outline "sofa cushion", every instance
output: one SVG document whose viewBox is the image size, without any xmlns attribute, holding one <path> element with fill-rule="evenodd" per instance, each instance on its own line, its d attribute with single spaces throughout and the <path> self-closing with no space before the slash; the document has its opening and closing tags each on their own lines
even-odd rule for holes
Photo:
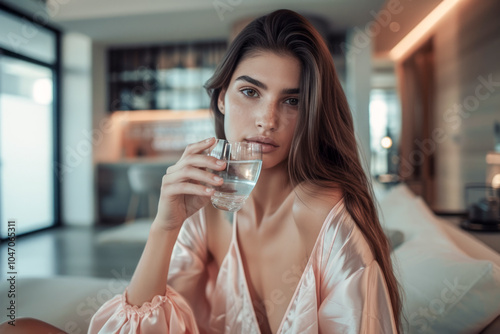
<svg viewBox="0 0 500 334">
<path fill-rule="evenodd" d="M 383 231 L 390 244 L 391 250 L 395 249 L 404 242 L 404 235 L 401 231 L 392 229 L 383 228 Z"/>
<path fill-rule="evenodd" d="M 23 278 L 17 277 L 16 286 L 16 318 L 30 317 L 44 321 L 63 330 L 68 333 L 86 333 L 92 316 L 102 304 L 115 295 L 122 293 L 128 284 L 128 281 L 124 280 L 121 273 L 117 272 L 112 274 L 116 278 L 108 279 L 73 277 L 69 276 L 63 277 L 39 278 Z M 2 296 L 7 296 L 9 282 L 3 280 L 0 284 L 0 291 Z M 5 312 L 1 312 L 0 322 L 9 321 Z M 3 311 L 7 307 L 4 303 L 10 302 L 5 298 L 1 297 L 1 304 Z"/>
<path fill-rule="evenodd" d="M 472 259 L 463 253 L 451 244 L 436 242 L 440 235 L 420 235 L 406 242 L 393 252 L 393 260 L 396 270 L 396 274 L 404 292 L 403 311 L 408 322 L 405 333 L 477 333 L 487 325 L 500 314 L 500 268 L 489 261 Z"/>
<path fill-rule="evenodd" d="M 405 186 L 397 186 L 386 195 L 380 202 L 379 218 L 384 229 L 391 229 L 401 231 L 404 235 L 404 240 L 409 240 L 421 234 L 430 235 L 440 233 L 440 229 L 435 222 L 436 218 L 420 197 L 415 197 Z"/>
<path fill-rule="evenodd" d="M 403 183 L 387 191 L 380 200 L 380 218 L 384 229 L 395 229 L 404 233 L 404 241 L 392 254 L 396 274 L 403 290 L 403 313 L 407 318 L 402 320 L 405 325 L 405 333 L 477 333 L 500 314 L 500 268 L 490 261 L 473 259 L 460 250 L 441 227 L 441 223 L 420 197 L 416 197 Z"/>
</svg>

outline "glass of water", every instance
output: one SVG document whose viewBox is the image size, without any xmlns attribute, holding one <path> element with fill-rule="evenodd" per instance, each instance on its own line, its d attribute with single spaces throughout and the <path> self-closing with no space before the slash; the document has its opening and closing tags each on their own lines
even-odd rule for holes
<svg viewBox="0 0 500 334">
<path fill-rule="evenodd" d="M 219 209 L 232 212 L 237 211 L 241 208 L 253 189 L 258 179 L 261 170 L 262 162 L 262 149 L 260 144 L 247 142 L 230 142 L 218 138 L 216 144 L 209 150 L 209 155 L 217 158 L 226 161 L 226 166 L 225 170 L 219 171 L 210 170 L 210 172 L 224 179 L 224 183 L 220 186 L 214 187 L 215 191 L 211 198 L 212 205 Z"/>
</svg>

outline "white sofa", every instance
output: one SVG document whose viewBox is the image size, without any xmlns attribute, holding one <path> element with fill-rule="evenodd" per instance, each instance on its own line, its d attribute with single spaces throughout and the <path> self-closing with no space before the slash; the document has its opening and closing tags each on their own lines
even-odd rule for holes
<svg viewBox="0 0 500 334">
<path fill-rule="evenodd" d="M 412 333 L 493 333 L 500 333 L 500 254 L 496 252 L 451 223 L 435 216 L 426 205 L 421 198 L 417 197 L 404 185 L 400 185 L 385 193 L 375 186 L 375 192 L 380 204 L 380 216 L 384 229 L 403 231 L 405 241 L 393 249 L 392 256 L 397 275 L 404 292 L 404 314 L 406 318 L 405 332 Z"/>
<path fill-rule="evenodd" d="M 376 189 L 376 194 L 380 204 L 381 218 L 384 227 L 388 233 L 398 231 L 402 232 L 403 240 L 394 239 L 394 248 L 392 253 L 397 275 L 404 290 L 405 333 L 500 333 L 500 255 L 458 228 L 436 217 L 428 208 L 420 198 L 416 197 L 404 186 L 400 185 L 387 192 Z M 98 307 L 113 295 L 122 292 L 128 283 L 117 274 L 114 279 L 106 279 L 63 277 L 56 277 L 49 279 L 34 279 L 17 280 L 17 316 L 32 317 L 46 321 L 70 333 L 85 333 L 92 315 Z M 1 282 L 0 289 L 3 310 L 8 282 Z M 0 322 L 8 320 L 5 312 L 0 312 Z"/>
</svg>

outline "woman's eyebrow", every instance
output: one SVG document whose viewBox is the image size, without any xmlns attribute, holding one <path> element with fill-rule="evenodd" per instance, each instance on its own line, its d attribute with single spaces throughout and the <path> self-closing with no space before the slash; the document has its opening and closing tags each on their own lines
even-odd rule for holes
<svg viewBox="0 0 500 334">
<path fill-rule="evenodd" d="M 246 75 L 240 76 L 234 80 L 236 81 L 240 80 L 241 81 L 245 81 L 265 90 L 269 89 L 268 88 L 265 84 L 249 76 Z M 299 88 L 286 88 L 281 91 L 282 94 L 289 95 L 299 94 Z"/>
<path fill-rule="evenodd" d="M 287 95 L 295 95 L 299 94 L 300 91 L 299 88 L 290 88 L 288 89 L 283 89 L 281 92 L 282 94 Z"/>
<path fill-rule="evenodd" d="M 237 81 L 239 80 L 248 82 L 260 88 L 267 90 L 268 86 L 263 83 L 249 76 L 246 75 L 240 76 L 234 80 Z"/>
</svg>

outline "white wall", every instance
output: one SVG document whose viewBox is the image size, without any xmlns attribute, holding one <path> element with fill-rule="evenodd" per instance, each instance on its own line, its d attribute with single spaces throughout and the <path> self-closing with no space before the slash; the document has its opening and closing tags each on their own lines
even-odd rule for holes
<svg viewBox="0 0 500 334">
<path fill-rule="evenodd" d="M 371 85 L 372 65 L 372 42 L 370 37 L 360 29 L 352 29 L 347 33 L 346 40 L 347 49 L 346 56 L 346 94 L 350 105 L 354 120 L 354 126 L 356 137 L 358 142 L 360 155 L 365 171 L 368 176 L 370 169 L 370 134 L 369 109 Z"/>
<path fill-rule="evenodd" d="M 92 225 L 95 220 L 95 210 L 93 190 L 94 184 L 94 172 L 92 160 L 95 138 L 92 126 L 92 96 L 91 92 L 92 70 L 92 43 L 89 37 L 75 33 L 65 33 L 62 38 L 62 77 L 61 138 L 61 162 L 62 166 L 60 178 L 62 185 L 61 194 L 62 220 L 65 225 Z"/>
<path fill-rule="evenodd" d="M 495 1 L 474 2 L 465 1 L 444 20 L 436 30 L 434 43 L 435 53 L 435 90 L 436 98 L 434 106 L 435 114 L 434 123 L 436 128 L 444 130 L 443 140 L 437 143 L 436 150 L 436 198 L 435 209 L 443 211 L 462 211 L 466 210 L 465 189 L 468 183 L 486 182 L 486 154 L 494 149 L 493 123 L 500 120 L 500 63 L 497 58 L 500 51 L 500 25 L 498 18 L 500 3 Z"/>
</svg>

